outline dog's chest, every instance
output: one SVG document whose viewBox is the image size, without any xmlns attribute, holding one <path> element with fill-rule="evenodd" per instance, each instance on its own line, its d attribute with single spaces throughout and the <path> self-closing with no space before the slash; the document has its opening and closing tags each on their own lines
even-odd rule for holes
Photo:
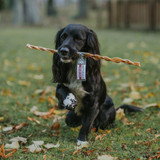
<svg viewBox="0 0 160 160">
<path fill-rule="evenodd" d="M 85 95 L 89 93 L 88 92 L 84 90 L 82 83 L 83 82 L 79 82 L 77 79 L 77 65 L 75 64 L 78 64 L 74 62 L 70 68 L 69 72 L 68 73 L 67 78 L 69 83 L 64 83 L 65 86 L 68 87 L 72 94 L 74 94 L 75 98 L 76 98 L 78 103 L 77 104 L 76 108 L 75 109 L 75 114 L 76 112 L 79 116 L 81 114 L 80 111 L 83 107 L 83 105 L 82 100 Z"/>
</svg>

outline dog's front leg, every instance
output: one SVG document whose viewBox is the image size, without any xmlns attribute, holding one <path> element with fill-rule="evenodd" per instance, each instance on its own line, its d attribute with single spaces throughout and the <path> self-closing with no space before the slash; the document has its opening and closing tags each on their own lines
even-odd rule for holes
<svg viewBox="0 0 160 160">
<path fill-rule="evenodd" d="M 77 102 L 77 101 L 75 97 L 68 88 L 68 87 L 65 86 L 61 83 L 60 82 L 57 86 L 56 91 L 56 97 L 57 97 L 59 101 L 58 106 L 58 108 L 62 109 L 65 108 L 69 110 L 74 110 L 75 106 L 76 108 Z"/>
<path fill-rule="evenodd" d="M 96 101 L 95 101 L 93 106 L 92 107 L 90 106 L 84 106 L 89 108 L 87 109 L 83 119 L 83 124 L 81 129 L 79 133 L 78 140 L 77 138 L 78 145 L 79 145 L 85 141 L 88 141 L 88 135 L 91 130 L 93 126 L 94 121 L 97 116 L 99 112 L 98 106 L 98 102 Z"/>
</svg>

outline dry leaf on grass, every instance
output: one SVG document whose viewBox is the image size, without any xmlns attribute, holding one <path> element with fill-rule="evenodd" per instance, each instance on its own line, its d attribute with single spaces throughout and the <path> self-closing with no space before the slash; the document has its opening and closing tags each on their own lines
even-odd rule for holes
<svg viewBox="0 0 160 160">
<path fill-rule="evenodd" d="M 0 122 L 3 121 L 4 121 L 4 117 L 0 117 Z"/>
<path fill-rule="evenodd" d="M 131 93 L 129 95 L 130 98 L 133 99 L 141 99 L 140 93 L 136 91 L 131 91 Z"/>
<path fill-rule="evenodd" d="M 1 130 L 5 132 L 10 131 L 13 129 L 13 126 L 8 126 L 10 127 L 5 127 Z"/>
<path fill-rule="evenodd" d="M 17 151 L 17 149 L 4 149 L 4 145 L 3 143 L 0 147 L 0 158 L 5 158 L 6 159 L 11 156 L 13 156 L 11 155 Z M 5 152 L 9 152 L 11 152 L 6 155 Z"/>
<path fill-rule="evenodd" d="M 46 147 L 47 149 L 54 148 L 58 148 L 60 146 L 59 142 L 55 145 L 51 143 L 47 143 L 46 145 L 43 146 Z"/>
<path fill-rule="evenodd" d="M 38 109 L 37 106 L 33 106 L 30 110 L 30 112 L 34 113 L 34 111 L 36 111 Z"/>
<path fill-rule="evenodd" d="M 99 139 L 101 140 L 102 138 L 106 136 L 106 134 L 101 134 L 103 135 L 99 135 L 95 137 L 95 141 Z"/>
<path fill-rule="evenodd" d="M 5 144 L 4 148 L 5 146 L 5 148 L 14 149 L 19 149 L 20 146 L 19 145 L 18 141 L 14 142 L 10 143 L 12 144 Z"/>
<path fill-rule="evenodd" d="M 23 148 L 23 152 L 27 153 L 28 152 L 29 152 L 35 153 L 40 152 L 45 150 L 39 147 L 40 146 L 41 146 L 45 143 L 42 141 L 33 141 L 32 140 L 33 144 L 27 147 Z"/>
<path fill-rule="evenodd" d="M 73 155 L 80 153 L 82 150 L 83 149 L 79 149 L 75 151 L 74 150 Z"/>
<path fill-rule="evenodd" d="M 144 106 L 141 107 L 145 109 L 149 107 L 160 107 L 160 104 L 156 103 L 152 103 Z"/>
<path fill-rule="evenodd" d="M 53 114 L 54 110 L 54 106 L 53 108 L 48 111 L 49 112 L 42 112 L 35 110 L 33 113 L 37 116 L 48 116 L 52 114 Z"/>
<path fill-rule="evenodd" d="M 20 136 L 16 137 L 15 137 L 9 140 L 11 142 L 16 142 L 20 141 L 24 143 L 25 143 L 27 142 L 27 138 L 19 137 Z"/>
<path fill-rule="evenodd" d="M 28 120 L 35 122 L 39 124 L 40 124 L 40 121 L 35 119 L 36 118 L 27 117 Z"/>
<path fill-rule="evenodd" d="M 25 126 L 29 124 L 26 122 L 22 123 L 21 124 L 16 126 L 15 129 L 18 129 L 16 130 L 20 129 Z"/>
<path fill-rule="evenodd" d="M 116 119 L 118 120 L 123 119 L 121 118 L 125 116 L 124 111 L 124 109 L 119 108 L 116 112 Z"/>
<path fill-rule="evenodd" d="M 83 125 L 80 126 L 75 128 L 71 128 L 70 127 L 71 131 L 75 132 L 79 132 L 82 126 Z"/>
<path fill-rule="evenodd" d="M 98 156 L 98 160 L 115 160 L 119 157 L 113 157 L 109 155 L 101 155 L 103 156 Z"/>
<path fill-rule="evenodd" d="M 123 101 L 124 104 L 129 104 L 133 102 L 133 99 L 131 98 L 124 98 Z"/>
</svg>

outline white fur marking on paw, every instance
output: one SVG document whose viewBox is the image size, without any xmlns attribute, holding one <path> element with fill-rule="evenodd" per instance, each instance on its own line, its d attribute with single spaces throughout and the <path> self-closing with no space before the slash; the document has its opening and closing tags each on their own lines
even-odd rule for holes
<svg viewBox="0 0 160 160">
<path fill-rule="evenodd" d="M 63 102 L 64 105 L 66 106 L 71 105 L 73 100 L 75 100 L 76 102 L 75 96 L 71 93 L 69 93 L 69 94 Z"/>
<path fill-rule="evenodd" d="M 77 149 L 88 148 L 89 146 L 89 142 L 87 141 L 82 141 L 77 139 L 77 146 L 74 148 Z"/>
</svg>

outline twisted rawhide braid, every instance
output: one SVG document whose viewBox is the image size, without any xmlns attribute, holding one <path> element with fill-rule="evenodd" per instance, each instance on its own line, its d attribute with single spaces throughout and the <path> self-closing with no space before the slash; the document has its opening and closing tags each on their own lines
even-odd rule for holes
<svg viewBox="0 0 160 160">
<path fill-rule="evenodd" d="M 127 59 L 122 59 L 117 57 L 111 58 L 110 58 L 106 56 L 102 56 L 94 54 L 94 55 L 89 53 L 85 53 L 85 57 L 87 58 L 88 57 L 94 58 L 92 59 L 97 60 L 103 59 L 107 61 L 112 61 L 116 63 L 118 63 L 122 62 L 126 64 L 137 66 L 141 67 L 140 66 L 140 62 L 133 62 Z M 25 46 L 28 47 L 30 49 L 34 49 L 42 51 L 50 52 L 54 53 L 58 53 L 57 50 L 46 48 L 40 46 L 36 46 L 28 44 Z M 78 55 L 78 51 L 76 55 L 77 57 Z"/>
</svg>

